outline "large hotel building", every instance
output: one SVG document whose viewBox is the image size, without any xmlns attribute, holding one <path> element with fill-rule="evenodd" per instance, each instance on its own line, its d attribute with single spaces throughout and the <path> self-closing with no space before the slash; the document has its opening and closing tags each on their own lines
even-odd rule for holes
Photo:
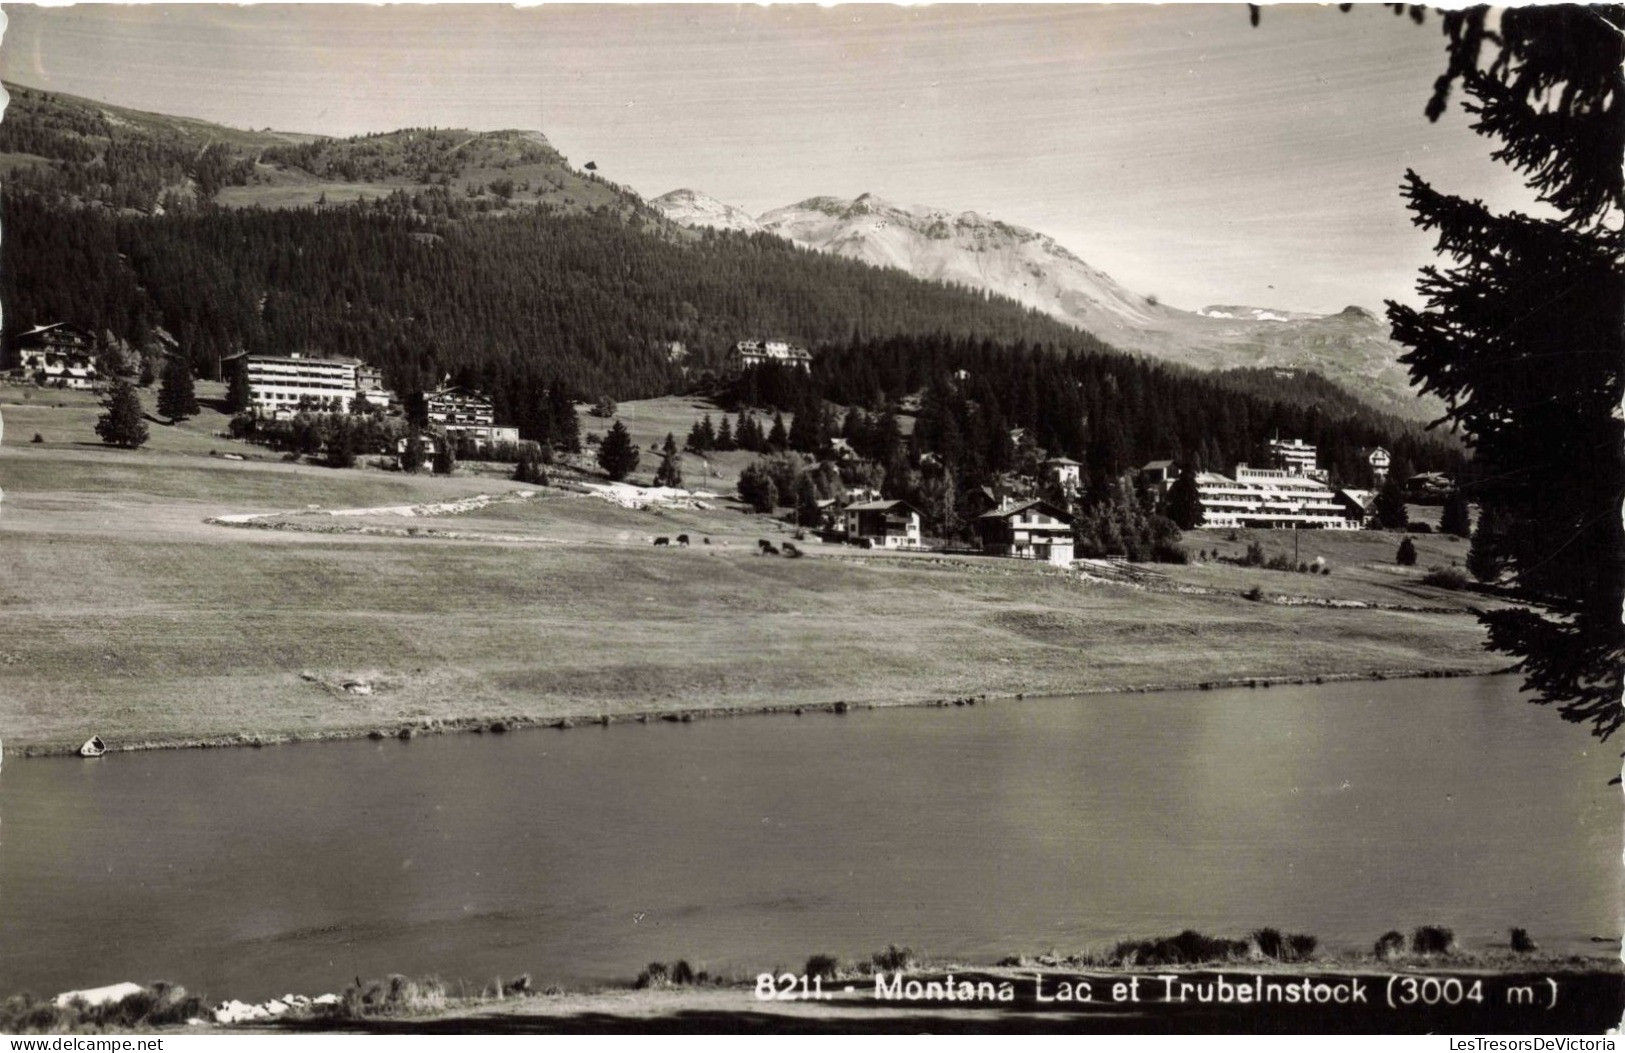
<svg viewBox="0 0 1625 1053">
<path fill-rule="evenodd" d="M 286 357 L 247 355 L 245 364 L 252 405 L 261 411 L 294 410 L 308 397 L 318 409 L 340 412 L 347 411 L 357 392 L 357 359 L 332 359 L 306 358 L 294 352 Z"/>
<path fill-rule="evenodd" d="M 1359 503 L 1341 497 L 1326 481 L 1327 473 L 1317 467 L 1317 448 L 1297 440 L 1271 440 L 1271 450 L 1286 467 L 1275 469 L 1256 469 L 1238 463 L 1232 478 L 1213 472 L 1198 472 L 1196 479 L 1203 514 L 1202 527 L 1214 528 L 1360 529 L 1363 519 Z M 1165 494 L 1179 474 L 1170 461 L 1153 461 L 1140 471 L 1142 480 L 1159 487 Z"/>
</svg>

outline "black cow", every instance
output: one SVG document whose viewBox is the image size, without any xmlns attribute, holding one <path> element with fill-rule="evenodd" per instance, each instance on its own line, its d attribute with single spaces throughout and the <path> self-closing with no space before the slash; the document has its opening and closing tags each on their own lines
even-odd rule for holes
<svg viewBox="0 0 1625 1053">
<path fill-rule="evenodd" d="M 763 539 L 758 541 L 759 549 L 763 554 L 774 550 L 774 546 L 770 541 Z"/>
<path fill-rule="evenodd" d="M 688 547 L 690 543 L 690 537 L 686 534 L 677 535 L 676 541 L 677 545 L 684 547 Z"/>
<path fill-rule="evenodd" d="M 779 555 L 779 549 L 770 542 L 762 542 L 763 547 L 761 551 L 764 554 Z"/>
<path fill-rule="evenodd" d="M 783 551 L 786 556 L 793 557 L 797 557 L 801 555 L 800 550 L 792 543 L 786 541 L 783 545 Z"/>
<path fill-rule="evenodd" d="M 669 538 L 665 537 L 658 537 L 654 539 L 653 544 L 658 547 L 661 546 L 669 546 L 670 542 Z"/>
</svg>

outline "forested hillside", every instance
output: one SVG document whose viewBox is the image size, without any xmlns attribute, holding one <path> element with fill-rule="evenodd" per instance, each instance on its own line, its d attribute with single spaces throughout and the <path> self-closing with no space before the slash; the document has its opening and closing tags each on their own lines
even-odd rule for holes
<svg viewBox="0 0 1625 1053">
<path fill-rule="evenodd" d="M 1366 486 L 1369 473 L 1360 449 L 1380 445 L 1390 450 L 1396 463 L 1420 470 L 1460 471 L 1465 455 L 1454 438 L 1356 404 L 1343 413 L 1235 390 L 1220 379 L 1116 353 L 1020 343 L 1013 346 L 938 334 L 898 336 L 833 344 L 821 350 L 809 377 L 794 369 L 755 369 L 735 383 L 731 394 L 740 404 L 773 404 L 795 411 L 797 423 L 822 401 L 869 408 L 876 417 L 905 397 L 920 396 L 914 442 L 918 453 L 931 453 L 961 481 L 978 486 L 1040 454 L 1069 456 L 1085 464 L 1085 479 L 1102 484 L 1153 459 L 1167 458 L 1226 473 L 1239 461 L 1267 467 L 1271 460 L 1266 441 L 1274 436 L 1301 438 L 1319 448 L 1319 464 L 1345 485 Z M 808 443 L 816 448 L 820 438 L 803 428 Z"/>
<path fill-rule="evenodd" d="M 221 359 L 239 351 L 345 353 L 382 366 L 399 391 L 435 382 L 446 372 L 473 384 L 493 385 L 503 373 L 542 370 L 580 392 L 635 397 L 671 391 L 681 376 L 666 354 L 668 341 L 685 341 L 701 368 L 742 336 L 772 335 L 814 344 L 852 337 L 922 332 L 1100 348 L 1089 336 L 1007 301 L 796 248 L 772 236 L 713 235 L 672 241 L 605 213 L 562 215 L 535 209 L 495 215 L 428 215 L 404 192 L 370 204 L 315 210 L 209 210 L 162 216 L 132 216 L 54 206 L 29 193 L 6 188 L 1 212 L 0 279 L 8 336 L 40 322 L 68 320 L 148 348 L 162 326 L 203 375 L 213 375 Z"/>
</svg>

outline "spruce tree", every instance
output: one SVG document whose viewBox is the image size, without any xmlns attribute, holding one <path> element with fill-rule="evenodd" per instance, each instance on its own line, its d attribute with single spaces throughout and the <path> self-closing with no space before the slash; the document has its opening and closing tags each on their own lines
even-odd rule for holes
<svg viewBox="0 0 1625 1053">
<path fill-rule="evenodd" d="M 575 405 L 563 387 L 555 385 L 548 391 L 549 414 L 551 425 L 551 442 L 559 449 L 569 453 L 579 453 L 581 449 L 580 424 Z"/>
<path fill-rule="evenodd" d="M 788 436 L 781 412 L 775 413 L 773 424 L 765 439 L 765 444 L 768 449 L 775 451 L 783 451 L 788 445 Z"/>
<path fill-rule="evenodd" d="M 662 487 L 681 488 L 684 482 L 678 454 L 674 448 L 664 453 L 661 464 L 657 470 L 654 480 L 655 485 Z"/>
<path fill-rule="evenodd" d="M 808 453 L 816 452 L 818 445 L 817 441 L 818 423 L 821 412 L 820 400 L 815 397 L 809 397 L 796 408 L 786 436 L 784 445 L 791 449 Z"/>
<path fill-rule="evenodd" d="M 703 429 L 700 421 L 695 421 L 685 441 L 685 448 L 696 453 L 704 453 L 707 448 Z"/>
<path fill-rule="evenodd" d="M 733 433 L 728 417 L 724 414 L 717 429 L 714 447 L 717 451 L 726 452 L 735 449 L 735 441 Z"/>
<path fill-rule="evenodd" d="M 409 426 L 399 458 L 400 466 L 402 470 L 408 473 L 416 473 L 423 467 L 423 457 L 421 445 L 422 433 L 415 428 Z"/>
<path fill-rule="evenodd" d="M 1500 553 L 1503 541 L 1496 513 L 1493 506 L 1484 506 L 1480 511 L 1477 524 L 1474 530 L 1466 561 L 1467 569 L 1481 582 L 1492 584 L 1499 580 L 1503 569 L 1503 561 Z"/>
<path fill-rule="evenodd" d="M 148 431 L 138 394 L 133 386 L 122 377 L 114 381 L 103 404 L 104 412 L 99 418 L 95 427 L 96 432 L 103 442 L 110 445 L 131 449 L 139 447 L 147 441 Z"/>
<path fill-rule="evenodd" d="M 449 436 L 442 436 L 436 440 L 432 468 L 435 475 L 449 475 L 455 472 L 457 461 L 455 446 Z"/>
<path fill-rule="evenodd" d="M 621 481 L 638 466 L 640 455 L 627 430 L 622 422 L 616 421 L 600 445 L 597 456 L 598 463 L 612 481 Z"/>
<path fill-rule="evenodd" d="M 1387 306 L 1394 337 L 1411 349 L 1403 358 L 1423 391 L 1438 395 L 1474 450 L 1480 520 L 1475 576 L 1498 564 L 1539 607 L 1511 607 L 1482 613 L 1492 649 L 1517 657 L 1525 689 L 1605 739 L 1625 723 L 1620 701 L 1625 671 L 1625 530 L 1619 513 L 1625 494 L 1625 422 L 1616 414 L 1625 397 L 1625 235 L 1619 219 L 1625 211 L 1625 99 L 1619 72 L 1625 57 L 1625 7 L 1556 5 L 1444 12 L 1450 67 L 1439 80 L 1427 114 L 1434 119 L 1445 110 L 1452 84 L 1461 82 L 1477 132 L 1500 143 L 1493 157 L 1517 170 L 1554 219 L 1491 211 L 1484 203 L 1438 191 L 1412 170 L 1401 188 L 1417 226 L 1435 233 L 1446 267 L 1425 267 L 1418 284 L 1424 307 Z"/>
<path fill-rule="evenodd" d="M 1408 515 L 1404 493 L 1397 478 L 1390 475 L 1379 491 L 1374 502 L 1374 515 L 1381 528 L 1388 530 L 1402 530 L 1408 522 Z"/>
<path fill-rule="evenodd" d="M 821 525 L 822 514 L 818 504 L 818 495 L 815 483 L 810 475 L 802 474 L 797 481 L 795 494 L 797 518 L 799 526 L 817 528 Z"/>
<path fill-rule="evenodd" d="M 1396 553 L 1396 563 L 1402 566 L 1415 566 L 1418 557 L 1414 543 L 1411 537 L 1407 536 L 1402 539 Z"/>
<path fill-rule="evenodd" d="M 1203 522 L 1204 512 L 1194 469 L 1187 463 L 1169 490 L 1167 497 L 1167 516 L 1182 530 L 1194 529 Z"/>
<path fill-rule="evenodd" d="M 668 432 L 661 447 L 661 452 L 664 457 L 670 457 L 676 455 L 678 448 L 673 433 Z"/>
<path fill-rule="evenodd" d="M 245 360 L 239 359 L 231 368 L 228 383 L 226 408 L 229 413 L 235 414 L 245 412 L 252 407 L 252 399 Z"/>
<path fill-rule="evenodd" d="M 1465 495 L 1459 488 L 1452 491 L 1447 498 L 1443 508 L 1440 529 L 1442 533 L 1464 538 L 1469 536 L 1471 529 L 1469 505 Z"/>
<path fill-rule="evenodd" d="M 159 414 L 173 422 L 198 414 L 199 408 L 195 393 L 194 382 L 190 366 L 181 356 L 175 355 L 167 358 L 164 366 L 157 405 Z"/>
<path fill-rule="evenodd" d="M 355 430 L 347 418 L 336 414 L 332 419 L 326 441 L 325 465 L 335 468 L 349 468 L 354 466 L 356 461 L 355 447 L 356 443 Z"/>
</svg>

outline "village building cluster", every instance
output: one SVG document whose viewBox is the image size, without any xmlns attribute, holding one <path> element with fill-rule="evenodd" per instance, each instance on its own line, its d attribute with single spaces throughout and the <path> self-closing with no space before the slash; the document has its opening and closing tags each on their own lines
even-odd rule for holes
<svg viewBox="0 0 1625 1053">
<path fill-rule="evenodd" d="M 1275 467 L 1255 468 L 1241 462 L 1229 476 L 1213 471 L 1196 472 L 1194 480 L 1202 512 L 1202 527 L 1359 530 L 1369 517 L 1374 491 L 1331 487 L 1328 472 L 1319 466 L 1317 448 L 1299 438 L 1274 438 L 1267 445 Z M 371 410 L 397 416 L 405 410 L 401 399 L 386 387 L 381 370 L 353 358 L 317 356 L 292 351 L 285 355 L 242 354 L 224 364 L 243 371 L 251 414 L 280 421 L 306 411 L 345 413 Z M 1065 507 L 1045 499 L 982 491 L 974 496 L 971 526 L 983 554 L 1068 565 L 1074 558 L 1073 519 Z M 824 533 L 864 547 L 904 550 L 923 549 L 922 513 L 904 500 L 884 500 L 872 489 L 856 488 L 841 499 L 818 501 Z M 19 372 L 40 384 L 88 391 L 99 384 L 95 337 L 71 324 L 58 323 L 29 330 L 15 342 Z M 480 392 L 444 385 L 423 395 L 423 409 L 433 432 L 480 447 L 519 442 L 518 428 L 497 424 L 492 400 Z M 810 371 L 812 355 L 804 348 L 776 339 L 741 339 L 728 352 L 728 368 L 739 372 L 768 362 Z M 1052 457 L 1040 463 L 1040 477 L 1065 504 L 1081 490 L 1084 465 L 1068 457 Z M 1137 473 L 1140 486 L 1164 498 L 1176 483 L 1181 470 L 1169 459 L 1146 463 Z M 1391 454 L 1379 447 L 1361 451 L 1379 487 L 1390 469 Z M 846 439 L 832 440 L 839 457 Z"/>
</svg>

